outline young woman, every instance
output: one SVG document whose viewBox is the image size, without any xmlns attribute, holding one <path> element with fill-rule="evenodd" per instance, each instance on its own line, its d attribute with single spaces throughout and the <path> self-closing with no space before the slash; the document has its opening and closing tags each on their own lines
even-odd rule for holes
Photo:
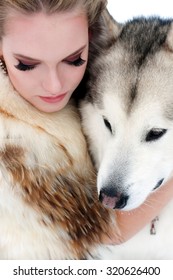
<svg viewBox="0 0 173 280">
<path fill-rule="evenodd" d="M 16 0 L 17 1 L 8 0 L 6 1 L 0 0 L 0 48 L 1 66 L 2 70 L 8 78 L 9 82 L 17 93 L 21 97 L 29 104 L 39 112 L 50 115 L 63 109 L 68 103 L 73 93 L 83 78 L 87 66 L 88 54 L 90 57 L 89 41 L 92 40 L 92 32 L 95 32 L 95 41 L 97 33 L 95 27 L 106 5 L 106 1 L 102 0 L 69 0 L 64 1 L 58 0 L 51 1 L 47 0 L 30 1 Z M 119 244 L 129 239 L 153 219 L 172 198 L 173 194 L 172 182 L 170 182 L 150 196 L 144 205 L 132 211 L 128 212 L 115 211 L 115 214 L 119 229 L 118 235 L 116 229 L 110 222 L 108 233 L 103 233 L 102 238 L 102 242 L 106 244 Z M 3 247 L 0 241 L 0 251 Z M 65 118 L 63 122 L 67 122 Z M 44 219 L 43 223 L 47 223 Z"/>
</svg>

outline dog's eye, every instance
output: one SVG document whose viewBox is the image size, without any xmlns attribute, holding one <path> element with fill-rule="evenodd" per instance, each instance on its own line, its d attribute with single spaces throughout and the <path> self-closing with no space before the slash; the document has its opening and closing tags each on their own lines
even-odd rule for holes
<svg viewBox="0 0 173 280">
<path fill-rule="evenodd" d="M 155 128 L 153 129 L 152 129 L 148 132 L 145 140 L 147 141 L 145 142 L 155 141 L 162 137 L 167 131 L 168 130 L 164 129 Z"/>
<path fill-rule="evenodd" d="M 105 126 L 110 130 L 111 134 L 112 133 L 112 129 L 111 125 L 108 120 L 104 117 L 103 118 Z"/>
</svg>

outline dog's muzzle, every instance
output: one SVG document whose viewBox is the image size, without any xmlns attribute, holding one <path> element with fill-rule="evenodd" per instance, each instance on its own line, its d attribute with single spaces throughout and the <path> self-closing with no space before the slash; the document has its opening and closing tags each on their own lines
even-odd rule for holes
<svg viewBox="0 0 173 280">
<path fill-rule="evenodd" d="M 102 203 L 105 206 L 112 209 L 121 209 L 125 207 L 127 203 L 129 196 L 127 195 L 122 194 L 117 192 L 113 189 L 109 189 L 105 188 L 100 191 L 99 199 Z"/>
</svg>

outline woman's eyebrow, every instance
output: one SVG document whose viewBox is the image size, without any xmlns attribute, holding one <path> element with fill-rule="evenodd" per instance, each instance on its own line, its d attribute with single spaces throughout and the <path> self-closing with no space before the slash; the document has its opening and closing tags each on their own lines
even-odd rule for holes
<svg viewBox="0 0 173 280">
<path fill-rule="evenodd" d="M 14 53 L 14 56 L 19 59 L 30 60 L 28 61 L 35 62 L 39 62 L 39 59 L 28 57 L 30 56 L 21 55 L 23 54 Z M 74 56 L 78 54 L 82 51 L 83 51 L 86 46 L 87 45 L 84 45 L 77 50 L 63 59 L 64 60 Z"/>
<path fill-rule="evenodd" d="M 18 59 L 22 59 L 31 61 L 32 62 L 39 62 L 40 60 L 39 59 L 31 58 L 31 57 L 16 53 L 14 53 L 14 57 Z"/>
</svg>

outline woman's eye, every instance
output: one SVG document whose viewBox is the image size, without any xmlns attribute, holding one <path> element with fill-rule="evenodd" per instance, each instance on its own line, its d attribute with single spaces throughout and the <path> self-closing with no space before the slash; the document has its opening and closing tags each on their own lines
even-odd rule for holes
<svg viewBox="0 0 173 280">
<path fill-rule="evenodd" d="M 20 61 L 19 62 L 16 66 L 15 64 L 15 68 L 16 68 L 21 71 L 26 71 L 34 69 L 36 66 L 35 64 L 33 65 L 26 64 Z"/>
<path fill-rule="evenodd" d="M 83 65 L 86 61 L 84 60 L 80 57 L 79 57 L 76 59 L 71 61 L 69 60 L 65 61 L 70 65 L 72 65 L 76 67 Z"/>
</svg>

